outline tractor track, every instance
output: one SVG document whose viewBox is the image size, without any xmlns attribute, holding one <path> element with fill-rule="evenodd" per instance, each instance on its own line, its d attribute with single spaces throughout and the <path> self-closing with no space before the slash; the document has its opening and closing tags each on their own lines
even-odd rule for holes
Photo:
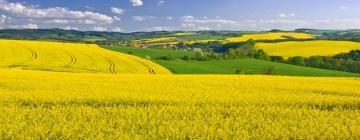
<svg viewBox="0 0 360 140">
<path fill-rule="evenodd" d="M 38 53 L 34 50 L 30 48 L 26 47 L 24 47 L 30 51 L 32 59 L 33 60 L 37 59 L 38 55 Z"/>
<path fill-rule="evenodd" d="M 114 61 L 109 58 L 105 58 L 107 62 L 108 62 L 110 66 L 109 67 L 109 72 L 112 74 L 116 74 L 117 73 L 115 69 L 116 67 L 115 63 L 114 62 Z"/>
<path fill-rule="evenodd" d="M 151 67 L 145 63 L 141 61 L 137 60 L 134 60 L 137 62 L 141 64 L 147 68 L 149 73 L 152 74 L 156 74 L 155 70 Z"/>
<path fill-rule="evenodd" d="M 69 52 L 65 52 L 69 57 L 71 59 L 69 63 L 64 66 L 64 67 L 69 68 L 73 66 L 77 61 L 76 57 L 70 53 Z"/>
</svg>

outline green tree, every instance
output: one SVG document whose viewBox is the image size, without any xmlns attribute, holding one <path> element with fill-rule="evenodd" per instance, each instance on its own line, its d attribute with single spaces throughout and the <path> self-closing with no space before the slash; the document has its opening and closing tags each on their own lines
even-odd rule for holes
<svg viewBox="0 0 360 140">
<path fill-rule="evenodd" d="M 288 59 L 288 63 L 291 64 L 296 65 L 305 66 L 305 61 L 303 57 L 299 56 L 295 56 L 293 57 L 289 57 Z"/>
</svg>

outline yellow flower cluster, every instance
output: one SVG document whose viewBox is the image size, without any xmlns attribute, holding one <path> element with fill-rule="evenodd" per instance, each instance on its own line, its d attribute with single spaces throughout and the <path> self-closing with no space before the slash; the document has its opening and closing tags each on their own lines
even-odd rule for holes
<svg viewBox="0 0 360 140">
<path fill-rule="evenodd" d="M 46 72 L 2 69 L 0 73 L 0 139 L 356 139 L 360 138 L 360 79 L 354 78 L 327 78 L 264 76 L 199 75 L 117 75 L 81 73 Z"/>
</svg>

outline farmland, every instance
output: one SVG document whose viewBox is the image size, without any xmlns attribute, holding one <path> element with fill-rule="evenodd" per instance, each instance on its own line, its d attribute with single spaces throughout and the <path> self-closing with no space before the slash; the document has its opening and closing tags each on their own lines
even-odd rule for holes
<svg viewBox="0 0 360 140">
<path fill-rule="evenodd" d="M 236 139 L 240 138 L 247 139 L 356 139 L 360 138 L 360 86 L 360 74 L 298 66 L 249 58 L 201 61 L 193 60 L 186 61 L 181 59 L 185 56 L 196 57 L 195 52 L 166 49 L 142 48 L 135 48 L 120 46 L 106 46 L 100 47 L 93 44 L 84 44 L 38 41 L 0 40 L 0 112 L 0 139 Z M 166 60 L 156 59 L 165 56 L 171 56 L 175 60 Z"/>
<path fill-rule="evenodd" d="M 196 54 L 192 51 L 182 51 L 163 49 L 141 48 L 136 48 L 120 46 L 107 46 L 103 48 L 105 48 L 124 53 L 130 53 L 137 56 L 144 58 L 149 57 L 153 61 L 165 67 L 171 71 L 176 74 L 235 74 L 236 71 L 240 71 L 240 73 L 245 74 L 265 74 L 268 69 L 273 68 L 273 73 L 271 74 L 278 75 L 305 76 L 319 76 L 348 77 L 360 77 L 360 74 L 351 73 L 329 70 L 290 65 L 286 64 L 270 62 L 266 61 L 247 58 L 245 59 L 226 60 L 216 61 L 190 61 L 174 60 L 170 61 L 164 60 L 156 60 L 157 57 L 165 56 L 169 55 L 176 59 L 180 59 L 186 55 L 192 57 Z"/>
<path fill-rule="evenodd" d="M 353 50 L 360 49 L 360 43 L 347 41 L 335 41 L 321 40 L 317 40 L 315 41 L 305 41 L 301 42 L 297 41 L 282 42 L 278 43 L 257 43 L 256 46 L 259 49 L 263 49 L 263 50 L 271 55 L 282 56 L 286 58 L 292 56 L 299 56 L 308 57 L 317 55 L 326 56 L 332 56 L 336 54 L 347 52 L 351 50 Z"/>
<path fill-rule="evenodd" d="M 156 73 L 163 74 L 170 73 L 168 70 L 153 62 L 130 55 L 114 52 L 101 48 L 96 45 L 88 44 L 62 43 L 55 42 L 35 41 L 0 40 L 0 68 L 11 68 L 22 69 L 41 70 L 52 71 L 75 72 L 109 73 L 116 74 L 129 74 L 131 73 L 135 74 Z"/>
<path fill-rule="evenodd" d="M 275 33 L 271 33 L 257 34 L 253 34 L 245 35 L 238 37 L 227 38 L 226 41 L 231 42 L 241 42 L 246 41 L 251 39 L 254 40 L 278 40 L 291 38 L 300 39 L 306 39 L 313 38 L 315 37 L 311 34 L 300 33 L 290 32 L 279 32 Z"/>
<path fill-rule="evenodd" d="M 360 0 L 0 0 L 0 140 L 360 140 L 360 14 Z"/>
<path fill-rule="evenodd" d="M 244 34 L 234 37 L 225 36 L 211 35 L 205 35 L 190 32 L 186 33 L 177 33 L 170 37 L 166 37 L 150 38 L 144 39 L 145 42 L 150 43 L 174 44 L 176 44 L 180 42 L 183 42 L 187 44 L 200 43 L 204 43 L 216 41 L 219 42 L 224 43 L 243 42 L 251 39 L 256 41 L 261 40 L 276 40 L 297 39 L 311 39 L 315 37 L 314 35 L 305 33 L 289 32 L 278 32 L 256 33 Z"/>
<path fill-rule="evenodd" d="M 359 86 L 360 80 L 355 78 L 317 78 L 266 76 L 202 75 L 113 75 L 103 74 L 47 72 L 16 70 L 0 70 L 0 96 L 0 110 L 2 114 L 0 118 L 0 139 L 93 139 L 186 139 L 234 139 L 238 138 L 253 139 L 279 139 L 283 138 L 306 139 L 356 139 L 360 137 Z"/>
</svg>

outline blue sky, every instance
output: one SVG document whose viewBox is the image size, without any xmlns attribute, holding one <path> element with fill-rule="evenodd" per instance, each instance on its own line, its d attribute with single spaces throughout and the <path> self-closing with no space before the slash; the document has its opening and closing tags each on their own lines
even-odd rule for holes
<svg viewBox="0 0 360 140">
<path fill-rule="evenodd" d="M 279 29 L 290 30 L 298 28 L 339 29 L 356 29 L 360 28 L 360 0 L 0 0 L 0 28 L 57 28 L 83 30 L 110 31 L 123 32 L 146 31 L 171 30 L 184 30 L 188 31 L 197 30 L 262 30 Z"/>
</svg>

